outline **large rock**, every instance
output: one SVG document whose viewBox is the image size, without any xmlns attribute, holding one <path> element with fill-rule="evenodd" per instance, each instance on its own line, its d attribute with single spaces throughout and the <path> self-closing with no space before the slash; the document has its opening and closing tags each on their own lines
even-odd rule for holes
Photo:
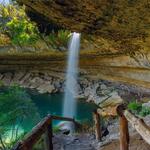
<svg viewBox="0 0 150 150">
<path fill-rule="evenodd" d="M 111 54 L 112 51 L 122 53 L 128 53 L 132 55 L 135 54 L 132 52 L 144 49 L 149 50 L 149 35 L 150 29 L 149 27 L 150 21 L 149 22 L 150 13 L 149 9 L 150 3 L 146 0 L 141 1 L 125 0 L 70 0 L 72 1 L 66 0 L 17 0 L 20 4 L 24 4 L 26 7 L 26 11 L 31 20 L 36 21 L 38 25 L 41 32 L 50 32 L 53 30 L 66 29 L 83 33 L 87 33 L 86 34 L 83 39 L 87 39 L 84 42 L 84 47 L 91 49 L 101 50 L 101 52 L 106 53 L 106 51 Z"/>
<path fill-rule="evenodd" d="M 134 27 L 138 29 L 137 33 L 138 32 L 142 31 L 143 24 L 148 24 L 149 22 L 148 18 L 150 14 L 149 13 L 149 7 L 150 3 L 146 0 L 140 1 L 136 1 L 116 0 L 118 1 L 112 0 L 70 0 L 72 1 L 64 0 L 39 0 L 35 1 L 31 0 L 16 0 L 21 4 L 25 4 L 26 6 L 26 10 L 30 17 L 42 25 L 47 22 L 46 26 L 50 25 L 49 23 L 57 25 L 59 27 L 72 30 L 76 30 L 82 32 L 89 32 L 102 33 L 102 29 L 109 32 L 111 35 L 113 31 L 115 35 L 115 30 L 117 30 L 121 28 L 126 30 L 128 35 L 128 33 L 133 33 L 134 31 L 133 32 Z M 136 26 L 138 23 L 138 27 Z M 119 36 L 119 33 L 118 35 L 115 36 Z M 140 17 L 142 16 L 143 18 Z M 125 32 L 124 35 L 126 34 Z"/>
<path fill-rule="evenodd" d="M 36 16 L 40 17 L 38 18 L 40 19 L 42 15 L 43 17 L 47 23 L 48 25 L 48 22 L 52 23 L 60 27 L 79 31 L 84 31 L 94 28 L 99 28 L 103 26 L 105 21 L 104 16 L 104 11 L 108 11 L 109 8 L 109 11 L 112 4 L 112 2 L 107 0 L 100 1 L 84 0 L 74 0 L 70 1 L 66 0 L 43 0 L 39 1 L 25 0 L 19 0 L 17 1 L 26 5 L 26 10 L 29 16 L 33 19 L 37 21 Z"/>
</svg>

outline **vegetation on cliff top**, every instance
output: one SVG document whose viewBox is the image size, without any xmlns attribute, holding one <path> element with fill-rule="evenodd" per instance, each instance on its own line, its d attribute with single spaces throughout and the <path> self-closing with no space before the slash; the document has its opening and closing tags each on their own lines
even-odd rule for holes
<svg viewBox="0 0 150 150">
<path fill-rule="evenodd" d="M 13 44 L 14 47 L 19 49 L 26 49 L 30 51 L 41 50 L 48 50 L 52 49 L 57 50 L 66 50 L 67 46 L 68 38 L 70 34 L 69 30 L 74 31 L 82 31 L 81 49 L 92 50 L 96 50 L 98 54 L 124 54 L 135 55 L 135 52 L 143 51 L 145 52 L 149 51 L 149 46 L 150 22 L 149 18 L 150 14 L 149 9 L 150 5 L 147 0 L 142 1 L 136 0 L 103 1 L 95 2 L 91 3 L 90 1 L 86 2 L 79 0 L 77 4 L 75 1 L 69 2 L 70 1 L 59 3 L 55 2 L 55 0 L 51 3 L 49 2 L 45 5 L 44 1 L 39 1 L 32 4 L 30 10 L 26 4 L 33 3 L 30 0 L 26 1 L 18 0 L 21 4 L 25 4 L 27 6 L 18 6 L 15 2 L 13 5 L 5 7 L 5 15 L 1 14 L 0 19 L 4 19 L 8 24 L 7 28 L 4 28 L 7 30 L 7 34 L 3 33 L 1 29 L 0 40 L 0 45 L 9 44 L 7 45 Z M 17 17 L 18 21 L 16 26 L 12 25 L 16 23 L 15 19 L 10 19 L 13 13 L 13 17 Z M 59 10 L 53 9 L 57 5 L 61 9 Z M 66 7 L 67 11 L 66 12 L 62 6 L 63 3 Z M 18 34 L 13 34 L 12 29 L 17 31 Z M 46 11 L 52 11 L 52 9 L 55 13 L 46 13 Z M 72 17 L 72 19 L 66 16 L 70 14 Z M 45 9 L 42 11 L 44 7 L 48 8 L 51 7 L 51 9 Z M 11 9 L 11 14 L 8 14 L 10 7 Z M 56 26 L 60 26 L 61 27 L 56 30 Z M 26 23 L 26 29 L 23 27 Z M 23 17 L 19 17 L 21 13 Z M 36 28 L 40 29 L 41 33 Z M 67 7 L 73 8 L 71 10 Z M 66 15 L 63 14 L 64 10 Z M 32 10 L 32 7 L 36 8 Z M 61 11 L 58 14 L 57 11 Z M 52 24 L 54 20 L 55 24 Z M 22 48 L 18 48 L 22 45 Z M 42 7 L 37 7 L 40 5 Z M 74 10 L 73 15 L 72 10 Z M 34 6 L 37 3 L 35 7 Z"/>
<path fill-rule="evenodd" d="M 0 4 L 0 21 L 1 19 L 0 26 L 0 46 L 4 46 L 11 45 L 15 47 L 20 47 L 18 48 L 23 49 L 24 46 L 29 47 L 33 47 L 35 51 L 36 50 L 40 50 L 39 43 L 41 43 L 41 42 L 45 44 L 45 48 L 49 49 L 62 50 L 66 50 L 68 41 L 71 34 L 71 32 L 66 30 L 61 30 L 57 32 L 58 33 L 53 32 L 48 35 L 45 34 L 47 33 L 43 33 L 41 34 L 38 30 L 36 23 L 31 21 L 29 17 L 26 15 L 24 6 L 22 7 L 15 4 L 4 5 Z"/>
</svg>

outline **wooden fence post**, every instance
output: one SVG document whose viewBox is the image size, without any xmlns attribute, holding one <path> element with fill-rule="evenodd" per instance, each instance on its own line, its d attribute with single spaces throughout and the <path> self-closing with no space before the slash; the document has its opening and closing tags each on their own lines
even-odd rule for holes
<svg viewBox="0 0 150 150">
<path fill-rule="evenodd" d="M 135 130 L 136 128 L 136 130 L 141 136 L 145 141 L 146 142 L 150 145 L 150 126 L 149 126 L 143 121 L 144 120 L 140 118 L 131 113 L 130 111 L 126 110 L 124 112 L 124 116 L 125 116 L 129 123 L 131 123 L 132 126 Z"/>
<path fill-rule="evenodd" d="M 101 136 L 102 132 L 101 134 L 101 129 L 100 116 L 97 111 L 98 110 L 94 111 L 93 116 L 95 123 L 95 129 L 96 139 L 100 141 L 102 137 Z"/>
<path fill-rule="evenodd" d="M 120 150 L 129 150 L 129 137 L 128 126 L 128 122 L 124 115 L 120 117 Z"/>
<path fill-rule="evenodd" d="M 126 118 L 123 113 L 125 108 L 125 106 L 121 105 L 120 104 L 117 108 L 117 112 L 119 116 L 120 128 L 120 150 L 129 150 L 129 135 L 128 126 L 128 122 Z"/>
<path fill-rule="evenodd" d="M 50 123 L 47 128 L 46 137 L 46 142 L 47 150 L 53 150 L 53 146 L 52 139 L 53 135 L 52 124 L 52 118 L 50 122 Z"/>
</svg>

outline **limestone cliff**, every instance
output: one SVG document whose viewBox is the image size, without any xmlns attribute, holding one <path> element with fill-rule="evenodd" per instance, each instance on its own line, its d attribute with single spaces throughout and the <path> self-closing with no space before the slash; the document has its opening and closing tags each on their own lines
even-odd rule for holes
<svg viewBox="0 0 150 150">
<path fill-rule="evenodd" d="M 111 81 L 118 83 L 128 84 L 135 89 L 134 87 L 140 87 L 140 91 L 144 90 L 144 91 L 148 92 L 150 88 L 150 34 L 150 4 L 149 0 L 106 0 L 54 0 L 40 0 L 36 1 L 30 0 L 17 0 L 19 4 L 24 4 L 26 8 L 26 11 L 30 18 L 37 23 L 41 32 L 46 29 L 48 33 L 52 30 L 57 30 L 61 28 L 73 31 L 77 31 L 82 33 L 81 45 L 80 62 L 79 69 L 80 67 L 80 78 L 89 78 L 94 81 L 102 79 L 103 80 Z M 23 72 L 23 75 L 19 78 L 26 78 L 28 86 L 40 86 L 39 90 L 43 89 L 51 85 L 50 92 L 58 90 L 51 83 L 51 76 L 56 77 L 52 80 L 59 80 L 59 84 L 64 80 L 64 76 L 67 56 L 65 52 L 56 52 L 49 55 L 22 55 L 18 56 L 10 55 L 0 56 L 0 65 L 1 79 L 5 81 L 5 79 L 10 79 L 10 81 L 16 77 L 16 72 Z M 45 77 L 47 78 L 50 82 L 45 82 Z M 41 79 L 36 79 L 39 75 Z"/>
<path fill-rule="evenodd" d="M 149 63 L 150 57 L 148 52 L 147 55 L 145 55 L 138 53 L 136 56 L 136 60 L 132 57 L 124 55 L 108 55 L 110 54 L 105 55 L 99 54 L 92 51 L 82 51 L 80 54 L 80 62 L 79 66 L 80 70 L 80 76 L 86 76 L 95 79 L 101 79 L 118 82 L 121 82 L 133 85 L 140 86 L 144 88 L 150 88 L 150 61 Z M 1 63 L 0 64 L 0 71 L 2 72 L 9 71 L 26 70 L 34 72 L 53 72 L 55 75 L 63 78 L 65 72 L 67 59 L 67 55 L 64 53 L 58 52 L 47 55 L 32 55 L 32 53 L 28 55 L 18 55 L 20 56 L 10 55 L 0 56 Z"/>
<path fill-rule="evenodd" d="M 119 55 L 115 56 L 103 55 L 99 55 L 96 53 L 84 52 L 83 50 L 80 54 L 80 69 L 78 86 L 79 92 L 77 96 L 85 98 L 89 101 L 93 101 L 98 104 L 102 101 L 110 97 L 117 99 L 119 99 L 118 94 L 125 100 L 129 100 L 134 98 L 139 100 L 144 97 L 149 97 L 150 87 L 150 77 L 149 62 L 146 58 L 138 56 L 140 60 L 140 64 L 134 59 L 129 56 Z M 60 52 L 56 52 L 56 53 L 48 55 L 24 55 L 20 56 L 10 55 L 0 56 L 1 61 L 0 66 L 0 80 L 6 84 L 4 85 L 9 85 L 13 83 L 17 83 L 24 87 L 30 88 L 34 88 L 42 92 L 47 92 L 51 93 L 60 92 L 64 91 L 65 81 L 66 55 Z"/>
<path fill-rule="evenodd" d="M 40 29 L 42 30 L 45 28 L 50 31 L 52 29 L 68 29 L 72 31 L 77 31 L 82 33 L 81 49 L 86 51 L 81 52 L 80 59 L 80 68 L 82 73 L 86 75 L 100 79 L 122 82 L 134 85 L 141 86 L 145 88 L 150 88 L 150 76 L 149 72 L 150 66 L 150 21 L 150 0 L 144 0 L 143 1 L 137 0 L 70 0 L 41 0 L 37 1 L 29 0 L 18 0 L 19 4 L 24 4 L 26 7 L 26 11 L 32 20 L 36 21 Z M 51 56 L 47 59 L 55 58 L 55 61 L 49 61 L 51 68 L 59 68 L 56 70 L 63 70 L 65 63 L 65 54 L 57 57 Z M 41 62 L 45 63 L 44 60 Z M 35 68 L 39 67 L 34 66 Z"/>
<path fill-rule="evenodd" d="M 150 40 L 149 36 L 150 30 L 150 0 L 89 0 L 39 0 L 35 1 L 31 0 L 17 0 L 20 4 L 24 4 L 26 7 L 26 11 L 30 18 L 34 21 L 36 21 L 41 31 L 45 31 L 49 32 L 53 30 L 57 30 L 61 28 L 80 32 L 83 34 L 84 44 L 87 49 L 95 50 L 96 49 L 101 52 L 110 52 L 108 53 L 114 52 L 123 53 L 133 55 L 135 51 L 149 51 L 150 45 L 149 46 Z"/>
</svg>

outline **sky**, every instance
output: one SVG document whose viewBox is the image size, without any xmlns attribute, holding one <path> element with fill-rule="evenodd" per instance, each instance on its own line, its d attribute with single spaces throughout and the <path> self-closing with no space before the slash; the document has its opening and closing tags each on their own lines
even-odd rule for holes
<svg viewBox="0 0 150 150">
<path fill-rule="evenodd" d="M 0 3 L 9 3 L 9 0 L 0 0 Z"/>
</svg>

